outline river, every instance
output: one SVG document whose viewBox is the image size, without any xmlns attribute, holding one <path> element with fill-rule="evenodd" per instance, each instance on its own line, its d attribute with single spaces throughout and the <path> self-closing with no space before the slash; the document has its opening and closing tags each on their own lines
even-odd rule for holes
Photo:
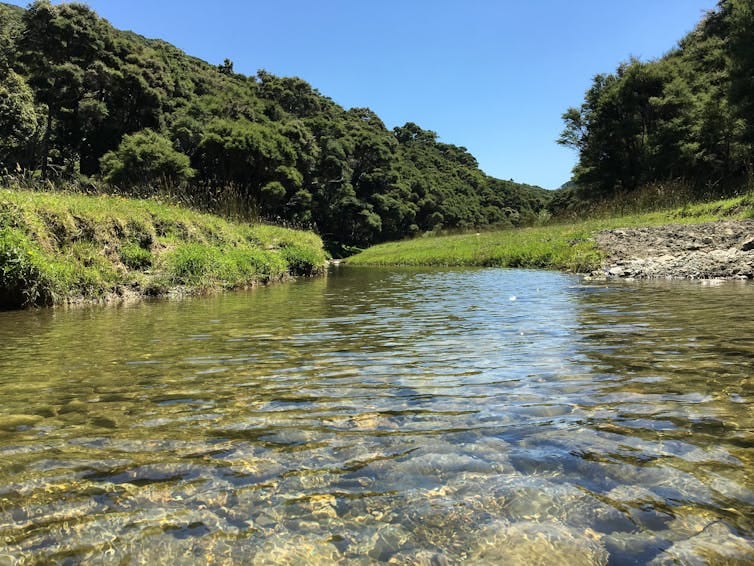
<svg viewBox="0 0 754 566">
<path fill-rule="evenodd" d="M 746 283 L 584 283 L 577 277 L 553 272 L 487 269 L 363 269 L 340 267 L 324 278 L 210 297 L 119 306 L 0 313 L 0 564 L 43 562 L 116 564 L 147 563 L 350 564 L 541 563 L 545 564 L 742 563 L 754 560 L 754 288 Z"/>
</svg>

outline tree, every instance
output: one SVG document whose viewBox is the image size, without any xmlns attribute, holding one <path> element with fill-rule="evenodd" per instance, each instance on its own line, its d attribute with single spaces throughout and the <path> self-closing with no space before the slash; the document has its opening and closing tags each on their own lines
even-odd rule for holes
<svg viewBox="0 0 754 566">
<path fill-rule="evenodd" d="M 731 59 L 731 101 L 735 105 L 739 118 L 742 122 L 743 141 L 747 144 L 747 168 L 751 170 L 754 165 L 751 150 L 754 145 L 754 7 L 750 0 L 728 0 L 721 3 L 721 6 L 729 11 L 731 27 L 729 46 L 729 51 Z"/>
<path fill-rule="evenodd" d="M 223 63 L 217 66 L 219 72 L 226 75 L 233 75 L 234 71 L 234 64 L 230 59 L 226 58 Z"/>
<path fill-rule="evenodd" d="M 217 192 L 231 186 L 248 207 L 262 205 L 262 215 L 276 217 L 282 214 L 284 204 L 301 185 L 301 174 L 295 169 L 296 151 L 290 140 L 281 133 L 281 127 L 276 124 L 262 124 L 241 120 L 234 121 L 223 119 L 212 121 L 204 130 L 193 161 L 210 191 Z"/>
<path fill-rule="evenodd" d="M 277 77 L 261 69 L 256 75 L 259 82 L 259 93 L 261 97 L 276 102 L 285 112 L 300 118 L 311 117 L 320 112 L 327 104 L 327 100 L 307 82 L 297 77 Z"/>
<path fill-rule="evenodd" d="M 658 103 L 663 97 L 668 78 L 663 67 L 656 63 L 644 63 L 634 59 L 620 65 L 616 73 L 608 75 L 600 74 L 595 77 L 580 109 L 569 108 L 563 115 L 566 127 L 557 142 L 579 150 L 579 162 L 574 171 L 574 180 L 579 186 L 587 188 L 594 196 L 606 196 L 633 191 L 652 176 L 652 156 L 656 149 L 654 145 L 659 120 Z"/>
<path fill-rule="evenodd" d="M 398 143 L 404 145 L 417 144 L 434 145 L 437 141 L 438 136 L 436 132 L 428 130 L 424 130 L 416 124 L 412 122 L 407 122 L 403 127 L 394 127 L 393 133 Z"/>
<path fill-rule="evenodd" d="M 32 91 L 21 76 L 12 71 L 0 74 L 0 170 L 13 170 L 17 167 L 27 168 L 34 165 L 28 154 L 29 147 L 37 131 L 38 125 Z"/>
<path fill-rule="evenodd" d="M 84 72 L 101 56 L 105 46 L 106 31 L 103 22 L 88 8 L 81 4 L 66 4 L 54 7 L 48 0 L 36 0 L 23 15 L 24 30 L 17 43 L 19 59 L 37 96 L 37 100 L 46 106 L 46 116 L 42 149 L 42 177 L 47 178 L 50 150 L 54 142 L 61 154 L 77 158 L 81 136 L 78 120 L 78 106 L 84 92 Z"/>
<path fill-rule="evenodd" d="M 4 77 L 11 68 L 14 54 L 14 46 L 9 31 L 4 26 L 0 26 L 0 77 Z M 5 8 L 0 7 L 0 11 Z"/>
<path fill-rule="evenodd" d="M 736 188 L 753 169 L 754 125 L 754 8 L 750 0 L 720 0 L 716 9 L 707 13 L 693 31 L 681 40 L 676 48 L 660 59 L 646 63 L 635 60 L 622 64 L 614 74 L 596 76 L 580 108 L 570 108 L 563 115 L 565 128 L 558 142 L 578 150 L 579 156 L 573 179 L 582 198 L 602 198 L 633 191 L 644 184 L 684 181 L 705 197 L 722 195 Z"/>
<path fill-rule="evenodd" d="M 146 130 L 130 135 L 126 135 L 117 150 L 109 152 L 102 157 L 101 162 L 102 174 L 107 181 L 116 185 L 128 187 L 139 186 L 153 186 L 159 183 L 171 185 L 178 185 L 191 179 L 195 173 L 190 167 L 189 158 L 175 150 L 168 139 L 151 130 Z"/>
</svg>

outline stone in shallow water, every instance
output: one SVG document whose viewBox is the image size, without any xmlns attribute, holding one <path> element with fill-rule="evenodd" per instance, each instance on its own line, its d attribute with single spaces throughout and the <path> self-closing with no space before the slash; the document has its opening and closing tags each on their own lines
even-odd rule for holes
<svg viewBox="0 0 754 566">
<path fill-rule="evenodd" d="M 314 516 L 336 518 L 337 514 L 336 508 L 337 504 L 336 498 L 330 494 L 318 494 L 310 497 L 308 506 Z"/>
<path fill-rule="evenodd" d="M 749 505 L 754 505 L 754 491 L 750 489 L 745 485 L 748 480 L 745 473 L 745 468 L 741 468 L 738 472 L 741 477 L 733 479 L 717 474 L 710 473 L 708 483 L 713 490 L 722 496 L 738 500 L 739 504 L 742 502 Z"/>
<path fill-rule="evenodd" d="M 609 491 L 606 495 L 607 498 L 614 501 L 624 503 L 662 503 L 662 499 L 650 490 L 642 486 L 628 485 L 619 485 Z"/>
<path fill-rule="evenodd" d="M 567 527 L 557 522 L 540 523 L 527 521 L 514 523 L 499 521 L 490 525 L 479 537 L 482 541 L 470 554 L 468 563 L 477 565 L 522 564 L 561 565 L 569 564 L 588 565 L 607 565 L 608 554 L 601 542 L 599 536 L 589 530 L 578 531 Z"/>
<path fill-rule="evenodd" d="M 603 538 L 603 542 L 610 556 L 611 564 L 646 564 L 654 558 L 672 543 L 662 536 L 658 536 L 650 531 L 642 530 L 634 533 L 615 533 L 607 535 Z"/>
<path fill-rule="evenodd" d="M 388 561 L 404 547 L 410 539 L 410 534 L 405 529 L 398 525 L 386 525 L 378 530 L 372 538 L 372 548 L 368 554 L 370 558 L 380 561 Z"/>
<path fill-rule="evenodd" d="M 287 532 L 277 534 L 266 539 L 263 545 L 256 554 L 251 564 L 258 565 L 291 564 L 298 564 L 310 566 L 336 564 L 342 557 L 338 550 L 333 544 L 317 537 L 291 535 Z"/>
<path fill-rule="evenodd" d="M 396 553 L 388 562 L 388 564 L 399 565 L 424 566 L 446 566 L 452 564 L 444 554 L 423 550 L 416 552 Z"/>
<path fill-rule="evenodd" d="M 42 420 L 42 417 L 37 415 L 15 414 L 13 415 L 0 415 L 0 430 L 12 431 L 20 427 L 31 426 Z"/>
<path fill-rule="evenodd" d="M 731 529 L 721 522 L 715 522 L 708 525 L 699 533 L 685 540 L 675 543 L 649 563 L 655 566 L 680 564 L 691 565 L 724 564 L 754 564 L 754 548 L 752 542 L 734 534 Z"/>
<path fill-rule="evenodd" d="M 483 460 L 471 456 L 455 454 L 443 454 L 431 453 L 416 456 L 399 463 L 396 467 L 398 473 L 404 473 L 410 475 L 433 476 L 437 476 L 441 477 L 470 471 L 483 472 L 490 471 L 489 464 Z"/>
<path fill-rule="evenodd" d="M 431 452 L 422 450 L 413 452 L 410 456 L 399 460 L 389 461 L 374 461 L 360 469 L 358 473 L 363 477 L 370 477 L 374 479 L 373 487 L 385 491 L 402 491 L 416 489 L 428 489 L 439 488 L 457 479 L 463 474 L 476 473 L 481 475 L 500 473 L 504 464 L 491 463 L 481 458 L 464 454 Z"/>
<path fill-rule="evenodd" d="M 627 531 L 633 530 L 635 526 L 621 511 L 603 502 L 574 485 L 563 485 L 541 479 L 524 477 L 517 480 L 513 478 L 507 489 L 496 491 L 497 499 L 502 501 L 502 511 L 508 519 L 518 521 L 557 522 L 576 529 L 592 529 L 602 532 Z"/>
</svg>

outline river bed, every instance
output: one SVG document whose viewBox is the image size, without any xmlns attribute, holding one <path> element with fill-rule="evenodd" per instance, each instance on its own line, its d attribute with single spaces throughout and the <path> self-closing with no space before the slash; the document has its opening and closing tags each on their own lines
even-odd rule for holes
<svg viewBox="0 0 754 566">
<path fill-rule="evenodd" d="M 560 273 L 521 270 L 365 269 L 339 267 L 326 278 L 204 298 L 120 306 L 0 313 L 0 564 L 47 562 L 117 564 L 158 563 L 424 564 L 485 563 L 601 564 L 742 563 L 754 561 L 754 285 L 739 282 L 591 283 Z"/>
</svg>

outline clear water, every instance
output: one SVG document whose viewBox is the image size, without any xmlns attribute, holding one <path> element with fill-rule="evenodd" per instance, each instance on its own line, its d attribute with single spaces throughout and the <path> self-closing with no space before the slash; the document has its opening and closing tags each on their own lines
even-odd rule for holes
<svg viewBox="0 0 754 566">
<path fill-rule="evenodd" d="M 754 556 L 754 285 L 682 283 L 593 286 L 559 273 L 507 270 L 392 270 L 340 268 L 327 278 L 214 297 L 120 307 L 0 313 L 0 563 L 195 564 L 367 564 L 383 562 L 418 564 L 593 564 L 748 563 Z"/>
</svg>

